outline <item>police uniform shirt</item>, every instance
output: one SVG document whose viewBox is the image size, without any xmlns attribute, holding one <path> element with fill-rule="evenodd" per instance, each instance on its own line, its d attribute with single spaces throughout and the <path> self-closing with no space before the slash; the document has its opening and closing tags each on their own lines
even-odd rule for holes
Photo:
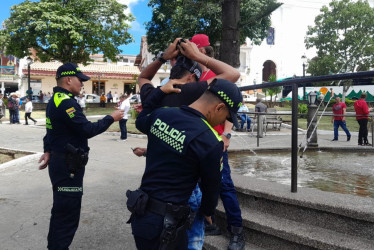
<svg viewBox="0 0 374 250">
<path fill-rule="evenodd" d="M 187 83 L 183 85 L 178 86 L 181 90 L 181 94 L 173 93 L 169 94 L 162 99 L 159 106 L 178 107 L 184 105 L 188 105 L 196 100 L 204 93 L 208 86 L 206 81 L 201 82 L 197 82 Z M 151 83 L 147 83 L 142 86 L 140 93 L 142 101 L 146 100 L 150 94 L 155 88 Z"/>
<path fill-rule="evenodd" d="M 65 145 L 69 143 L 75 147 L 83 149 L 85 152 L 89 151 L 88 143 L 88 139 L 105 131 L 114 121 L 114 120 L 109 114 L 102 119 L 94 123 L 88 121 L 81 108 L 70 92 L 63 88 L 57 86 L 53 90 L 54 94 L 47 105 L 46 114 L 46 127 L 47 133 L 44 139 L 44 152 L 54 152 L 65 153 Z"/>
<path fill-rule="evenodd" d="M 221 177 L 221 164 L 223 149 L 223 143 L 221 138 L 212 128 L 207 122 L 204 116 L 199 112 L 186 106 L 178 108 L 163 108 L 152 111 L 165 95 L 159 88 L 152 92 L 143 105 L 143 112 L 139 114 L 136 123 L 137 128 L 148 135 L 148 142 L 146 163 L 146 167 L 141 184 L 141 189 L 147 193 L 151 197 L 159 200 L 165 202 L 182 205 L 186 205 L 191 194 L 196 185 L 197 181 L 201 176 L 201 188 L 203 195 L 201 206 L 201 210 L 203 214 L 208 216 L 213 214 L 217 203 L 219 194 Z"/>
</svg>

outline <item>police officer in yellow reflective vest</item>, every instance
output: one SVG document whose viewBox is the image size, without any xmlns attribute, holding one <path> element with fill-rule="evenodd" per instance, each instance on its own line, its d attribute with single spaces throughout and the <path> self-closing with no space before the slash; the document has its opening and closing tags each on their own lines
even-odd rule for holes
<svg viewBox="0 0 374 250">
<path fill-rule="evenodd" d="M 82 73 L 78 66 L 72 63 L 66 63 L 58 68 L 56 75 L 57 85 L 53 90 L 54 94 L 47 105 L 46 114 L 46 135 L 43 140 L 44 142 L 44 153 L 38 162 L 42 162 L 38 169 L 43 169 L 49 166 L 49 174 L 52 185 L 53 193 L 53 206 L 51 212 L 51 216 L 48 237 L 48 249 L 68 249 L 72 241 L 79 224 L 81 201 L 83 193 L 83 179 L 85 171 L 85 166 L 88 160 L 88 139 L 105 131 L 114 121 L 118 121 L 123 118 L 123 111 L 117 110 L 98 121 L 93 123 L 87 120 L 80 106 L 73 97 L 79 95 L 84 82 L 91 78 Z"/>
<path fill-rule="evenodd" d="M 190 219 L 190 209 L 188 205 L 188 200 L 198 181 L 201 177 L 200 187 L 203 195 L 200 209 L 203 215 L 209 220 L 215 209 L 220 191 L 221 179 L 220 167 L 222 162 L 223 146 L 222 139 L 212 127 L 224 123 L 226 119 L 230 120 L 235 119 L 237 111 L 241 105 L 242 99 L 240 91 L 235 84 L 223 79 L 215 79 L 200 98 L 188 106 L 182 106 L 178 108 L 163 108 L 155 109 L 166 93 L 176 92 L 171 81 L 167 84 L 158 89 L 153 90 L 143 105 L 143 110 L 139 115 L 136 121 L 136 126 L 139 130 L 148 135 L 146 166 L 142 179 L 140 189 L 127 192 L 127 206 L 132 213 L 130 220 L 137 248 L 146 250 L 153 249 L 187 249 L 187 229 Z"/>
</svg>

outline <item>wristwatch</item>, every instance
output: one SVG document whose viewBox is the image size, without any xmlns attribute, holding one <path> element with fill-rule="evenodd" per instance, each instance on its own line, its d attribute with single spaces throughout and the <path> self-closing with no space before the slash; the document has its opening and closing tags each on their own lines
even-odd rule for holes
<svg viewBox="0 0 374 250">
<path fill-rule="evenodd" d="M 232 135 L 230 134 L 232 133 L 228 133 L 224 132 L 221 134 L 223 135 L 228 139 L 230 139 Z"/>
<path fill-rule="evenodd" d="M 158 59 L 161 63 L 165 63 L 168 61 L 163 58 L 164 52 L 159 52 L 157 56 L 157 61 Z"/>
</svg>

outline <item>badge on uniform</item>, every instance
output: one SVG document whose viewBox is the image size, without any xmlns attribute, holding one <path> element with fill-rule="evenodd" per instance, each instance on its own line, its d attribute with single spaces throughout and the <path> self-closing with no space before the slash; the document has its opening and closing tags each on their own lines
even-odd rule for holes
<svg viewBox="0 0 374 250">
<path fill-rule="evenodd" d="M 74 116 L 74 112 L 76 112 L 75 108 L 73 107 L 72 107 L 68 109 L 67 108 L 66 113 L 70 116 L 68 117 L 73 118 Z"/>
</svg>

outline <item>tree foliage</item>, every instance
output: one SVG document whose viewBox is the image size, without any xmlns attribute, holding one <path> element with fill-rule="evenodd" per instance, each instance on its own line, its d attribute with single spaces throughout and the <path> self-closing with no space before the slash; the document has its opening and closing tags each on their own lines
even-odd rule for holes
<svg viewBox="0 0 374 250">
<path fill-rule="evenodd" d="M 115 0 L 41 0 L 38 2 L 32 2 L 28 0 L 18 5 L 11 6 L 11 15 L 9 19 L 5 20 L 5 29 L 0 31 L 0 38 L 2 50 L 6 49 L 6 53 L 21 58 L 30 54 L 29 49 L 32 48 L 36 50 L 38 58 L 43 62 L 53 60 L 57 60 L 63 62 L 86 63 L 90 60 L 88 55 L 102 52 L 106 59 L 116 60 L 115 56 L 121 52 L 118 48 L 120 45 L 132 42 L 132 37 L 127 31 L 129 27 L 128 23 L 134 19 L 131 15 L 125 15 L 124 11 L 128 6 L 119 3 Z"/>
<path fill-rule="evenodd" d="M 334 0 L 327 6 L 321 7 L 321 14 L 315 18 L 315 26 L 308 28 L 307 35 L 305 41 L 307 48 L 315 47 L 318 55 L 309 62 L 308 72 L 314 75 L 325 75 L 335 73 L 361 71 L 367 70 L 374 65 L 374 40 L 373 36 L 374 30 L 374 9 L 370 7 L 367 1 L 359 1 L 355 2 L 348 0 Z"/>
<path fill-rule="evenodd" d="M 280 93 L 282 92 L 282 86 L 276 86 L 278 87 L 264 88 L 263 91 L 265 92 L 265 96 L 268 95 L 270 96 L 270 105 L 272 105 L 273 101 L 273 96 L 275 96 L 275 100 L 274 101 L 276 100 L 276 96 Z M 271 82 L 275 82 L 277 80 L 275 75 L 273 74 L 271 74 L 268 81 Z"/>
<path fill-rule="evenodd" d="M 209 36 L 211 45 L 215 45 L 217 41 L 222 41 L 222 32 L 223 22 L 226 22 L 231 16 L 223 16 L 224 10 L 221 8 L 226 0 L 150 0 L 148 5 L 153 9 L 153 13 L 152 20 L 146 24 L 147 34 L 147 39 L 150 51 L 155 54 L 165 49 L 168 43 L 173 41 L 177 37 L 189 38 L 196 34 L 206 34 Z M 231 2 L 237 2 L 241 4 L 236 7 L 240 9 L 240 21 L 236 23 L 236 27 L 232 27 L 232 29 L 238 29 L 240 33 L 238 43 L 243 44 L 247 36 L 256 44 L 260 44 L 267 34 L 267 30 L 270 25 L 270 14 L 281 5 L 274 0 L 237 0 Z"/>
</svg>

